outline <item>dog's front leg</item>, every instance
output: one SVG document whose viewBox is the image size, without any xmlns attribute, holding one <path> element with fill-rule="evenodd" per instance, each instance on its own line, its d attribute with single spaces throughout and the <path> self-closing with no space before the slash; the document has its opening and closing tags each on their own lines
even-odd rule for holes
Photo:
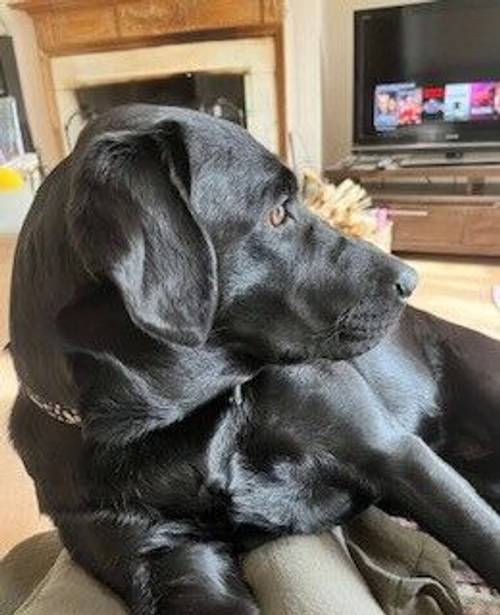
<svg viewBox="0 0 500 615">
<path fill-rule="evenodd" d="M 393 502 L 433 535 L 441 540 L 477 571 L 489 583 L 500 590 L 500 517 L 475 491 L 472 486 L 452 468 L 440 458 L 417 436 L 408 435 L 402 438 L 385 460 L 382 481 L 386 499 Z"/>
<path fill-rule="evenodd" d="M 138 514 L 100 511 L 94 514 L 67 514 L 56 519 L 63 542 L 74 558 L 80 565 L 117 593 L 129 607 L 133 615 L 258 615 L 258 609 L 240 577 L 236 564 L 222 543 L 191 540 L 179 533 L 175 523 L 153 523 Z"/>
</svg>

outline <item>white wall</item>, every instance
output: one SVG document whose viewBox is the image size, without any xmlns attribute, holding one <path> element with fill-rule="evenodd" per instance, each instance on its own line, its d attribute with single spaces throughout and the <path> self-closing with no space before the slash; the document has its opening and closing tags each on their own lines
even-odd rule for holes
<svg viewBox="0 0 500 615">
<path fill-rule="evenodd" d="M 321 56 L 321 28 L 324 0 L 288 0 L 286 9 L 285 28 L 287 103 L 287 126 L 290 138 L 288 146 L 293 146 L 294 161 L 296 169 L 313 168 L 320 170 L 323 162 L 322 113 Z"/>
<path fill-rule="evenodd" d="M 324 166 L 327 167 L 349 154 L 352 140 L 353 75 L 354 41 L 353 14 L 355 10 L 386 6 L 418 3 L 422 0 L 323 0 L 323 56 L 322 60 L 323 86 L 323 156 Z"/>
<path fill-rule="evenodd" d="M 43 94 L 43 85 L 39 62 L 34 30 L 31 20 L 27 14 L 21 11 L 15 11 L 7 7 L 7 0 L 0 0 L 0 32 L 9 34 L 13 36 L 16 55 L 27 114 L 31 130 L 35 148 L 43 156 L 43 162 L 46 168 L 51 168 L 57 160 L 57 146 L 54 135 L 50 126 L 48 110 Z"/>
</svg>

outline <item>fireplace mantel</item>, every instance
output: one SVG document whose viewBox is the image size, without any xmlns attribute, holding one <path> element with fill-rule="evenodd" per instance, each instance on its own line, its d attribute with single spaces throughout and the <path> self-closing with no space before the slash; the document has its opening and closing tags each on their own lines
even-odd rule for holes
<svg viewBox="0 0 500 615">
<path fill-rule="evenodd" d="M 283 14 L 282 0 L 184 0 L 23 0 L 19 2 L 11 2 L 10 6 L 28 12 L 33 18 L 40 48 L 49 55 L 59 55 L 97 49 L 127 47 L 133 45 L 158 44 L 169 40 L 186 41 L 244 36 L 272 35 L 281 25 Z"/>
<path fill-rule="evenodd" d="M 60 145 L 61 158 L 65 153 L 64 134 L 56 93 L 57 88 L 54 79 L 54 67 L 59 58 L 112 51 L 127 50 L 195 42 L 266 37 L 273 39 L 275 62 L 275 86 L 279 125 L 279 151 L 284 155 L 286 147 L 283 30 L 284 0 L 183 0 L 19 0 L 10 2 L 10 7 L 29 13 L 34 23 L 53 130 Z"/>
</svg>

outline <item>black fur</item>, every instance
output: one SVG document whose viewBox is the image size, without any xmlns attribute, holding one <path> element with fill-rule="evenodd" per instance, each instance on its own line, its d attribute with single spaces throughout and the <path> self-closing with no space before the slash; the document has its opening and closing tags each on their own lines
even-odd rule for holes
<svg viewBox="0 0 500 615">
<path fill-rule="evenodd" d="M 170 108 L 135 106 L 114 110 L 88 126 L 73 153 L 51 174 L 40 190 L 19 239 L 13 276 L 11 316 L 11 349 L 20 380 L 45 398 L 81 408 L 82 430 L 50 419 L 20 392 L 12 413 L 11 432 L 15 445 L 35 482 L 41 509 L 53 518 L 72 557 L 121 595 L 135 614 L 247 614 L 259 612 L 240 575 L 235 557 L 243 550 L 282 534 L 315 532 L 343 522 L 374 503 L 412 517 L 456 551 L 491 583 L 500 589 L 500 518 L 500 447 L 500 343 L 403 306 L 416 284 L 416 273 L 399 261 L 330 229 L 300 204 L 294 175 L 239 127 L 192 112 Z M 282 203 L 289 214 L 282 225 L 270 225 L 269 213 Z M 231 400 L 232 389 L 243 384 L 243 404 Z"/>
</svg>

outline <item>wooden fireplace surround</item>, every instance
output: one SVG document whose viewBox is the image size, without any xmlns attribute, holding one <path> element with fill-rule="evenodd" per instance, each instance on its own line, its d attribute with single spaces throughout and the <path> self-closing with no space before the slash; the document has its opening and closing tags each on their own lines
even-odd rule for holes
<svg viewBox="0 0 500 615">
<path fill-rule="evenodd" d="M 286 145 L 285 72 L 283 34 L 284 0 L 19 0 L 10 2 L 9 7 L 29 13 L 34 22 L 44 83 L 49 107 L 51 125 L 59 145 L 61 158 L 64 154 L 64 136 L 57 108 L 50 59 L 59 56 L 186 42 L 258 37 L 273 37 L 276 61 L 276 84 L 279 130 L 279 152 L 285 157 Z"/>
</svg>

